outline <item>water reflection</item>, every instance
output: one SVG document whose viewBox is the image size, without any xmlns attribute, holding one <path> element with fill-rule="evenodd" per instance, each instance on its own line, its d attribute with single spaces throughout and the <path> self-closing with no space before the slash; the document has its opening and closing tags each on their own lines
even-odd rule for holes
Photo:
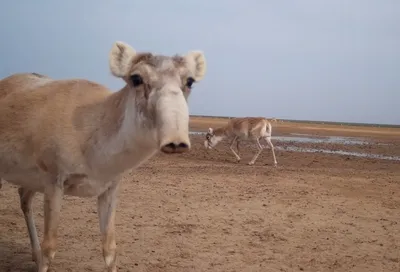
<svg viewBox="0 0 400 272">
<path fill-rule="evenodd" d="M 317 152 L 329 154 L 336 154 L 343 155 L 360 157 L 367 158 L 379 159 L 390 160 L 400 161 L 400 157 L 398 156 L 388 156 L 376 154 L 363 153 L 357 152 L 352 152 L 340 150 L 328 150 L 324 149 L 306 148 L 299 147 L 293 146 L 279 147 L 281 146 L 275 146 L 276 150 L 280 150 L 298 152 L 317 153 Z"/>
</svg>

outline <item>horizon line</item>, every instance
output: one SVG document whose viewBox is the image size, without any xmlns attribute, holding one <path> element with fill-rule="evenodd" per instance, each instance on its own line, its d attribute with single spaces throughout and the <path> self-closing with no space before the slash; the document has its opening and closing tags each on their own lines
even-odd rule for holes
<svg viewBox="0 0 400 272">
<path fill-rule="evenodd" d="M 371 123 L 351 122 L 331 121 L 315 120 L 293 119 L 284 119 L 275 117 L 267 118 L 268 119 L 272 119 L 276 118 L 277 120 L 281 120 L 287 122 L 307 123 L 318 124 L 338 125 L 353 126 L 361 126 L 374 127 L 395 128 L 400 128 L 400 124 L 387 124 Z M 237 117 L 229 116 L 220 116 L 206 115 L 190 114 L 190 117 L 200 117 L 215 118 L 228 119 L 235 118 Z"/>
</svg>

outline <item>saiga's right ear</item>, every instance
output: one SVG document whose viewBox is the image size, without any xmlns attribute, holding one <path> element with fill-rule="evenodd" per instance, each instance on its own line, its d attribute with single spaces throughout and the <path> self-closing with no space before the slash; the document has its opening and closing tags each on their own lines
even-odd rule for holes
<svg viewBox="0 0 400 272">
<path fill-rule="evenodd" d="M 113 75 L 117 77 L 123 77 L 128 76 L 132 65 L 133 60 L 136 55 L 136 51 L 129 45 L 120 41 L 114 43 L 109 56 L 109 63 L 110 69 Z"/>
</svg>

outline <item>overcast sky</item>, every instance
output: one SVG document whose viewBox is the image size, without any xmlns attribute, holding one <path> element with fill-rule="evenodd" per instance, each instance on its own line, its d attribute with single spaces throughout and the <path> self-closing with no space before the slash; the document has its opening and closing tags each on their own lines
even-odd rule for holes
<svg viewBox="0 0 400 272">
<path fill-rule="evenodd" d="M 119 40 L 129 43 L 138 51 L 150 51 L 169 55 L 177 53 L 183 54 L 194 49 L 204 50 L 207 61 L 208 71 L 203 81 L 195 86 L 189 102 L 191 114 L 233 116 L 261 116 L 294 119 L 400 124 L 400 0 L 306 0 L 298 1 L 276 0 L 251 0 L 245 1 L 229 0 L 172 0 L 168 1 L 154 0 L 141 1 L 125 0 L 113 1 L 75 0 L 63 1 L 38 0 L 34 1 L 2 1 L 0 5 L 0 76 L 4 77 L 17 72 L 36 72 L 46 74 L 54 78 L 85 78 L 99 82 L 117 91 L 124 83 L 110 75 L 108 64 L 108 54 L 113 42 Z"/>
</svg>

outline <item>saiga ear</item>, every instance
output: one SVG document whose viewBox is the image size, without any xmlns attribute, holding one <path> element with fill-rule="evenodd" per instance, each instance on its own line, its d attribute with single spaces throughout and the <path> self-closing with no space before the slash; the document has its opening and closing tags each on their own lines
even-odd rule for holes
<svg viewBox="0 0 400 272">
<path fill-rule="evenodd" d="M 113 46 L 109 55 L 109 63 L 111 72 L 114 76 L 119 77 L 123 77 L 128 75 L 129 74 L 133 59 L 136 55 L 136 51 L 129 45 L 123 42 L 119 41 L 118 41 L 113 44 Z"/>
<path fill-rule="evenodd" d="M 213 133 L 213 129 L 211 128 L 209 128 L 208 131 L 208 133 L 212 134 Z"/>
<path fill-rule="evenodd" d="M 206 72 L 206 62 L 205 57 L 202 51 L 191 51 L 185 56 L 184 57 L 187 63 L 189 69 L 193 74 L 195 81 L 199 81 L 202 80 Z"/>
</svg>

